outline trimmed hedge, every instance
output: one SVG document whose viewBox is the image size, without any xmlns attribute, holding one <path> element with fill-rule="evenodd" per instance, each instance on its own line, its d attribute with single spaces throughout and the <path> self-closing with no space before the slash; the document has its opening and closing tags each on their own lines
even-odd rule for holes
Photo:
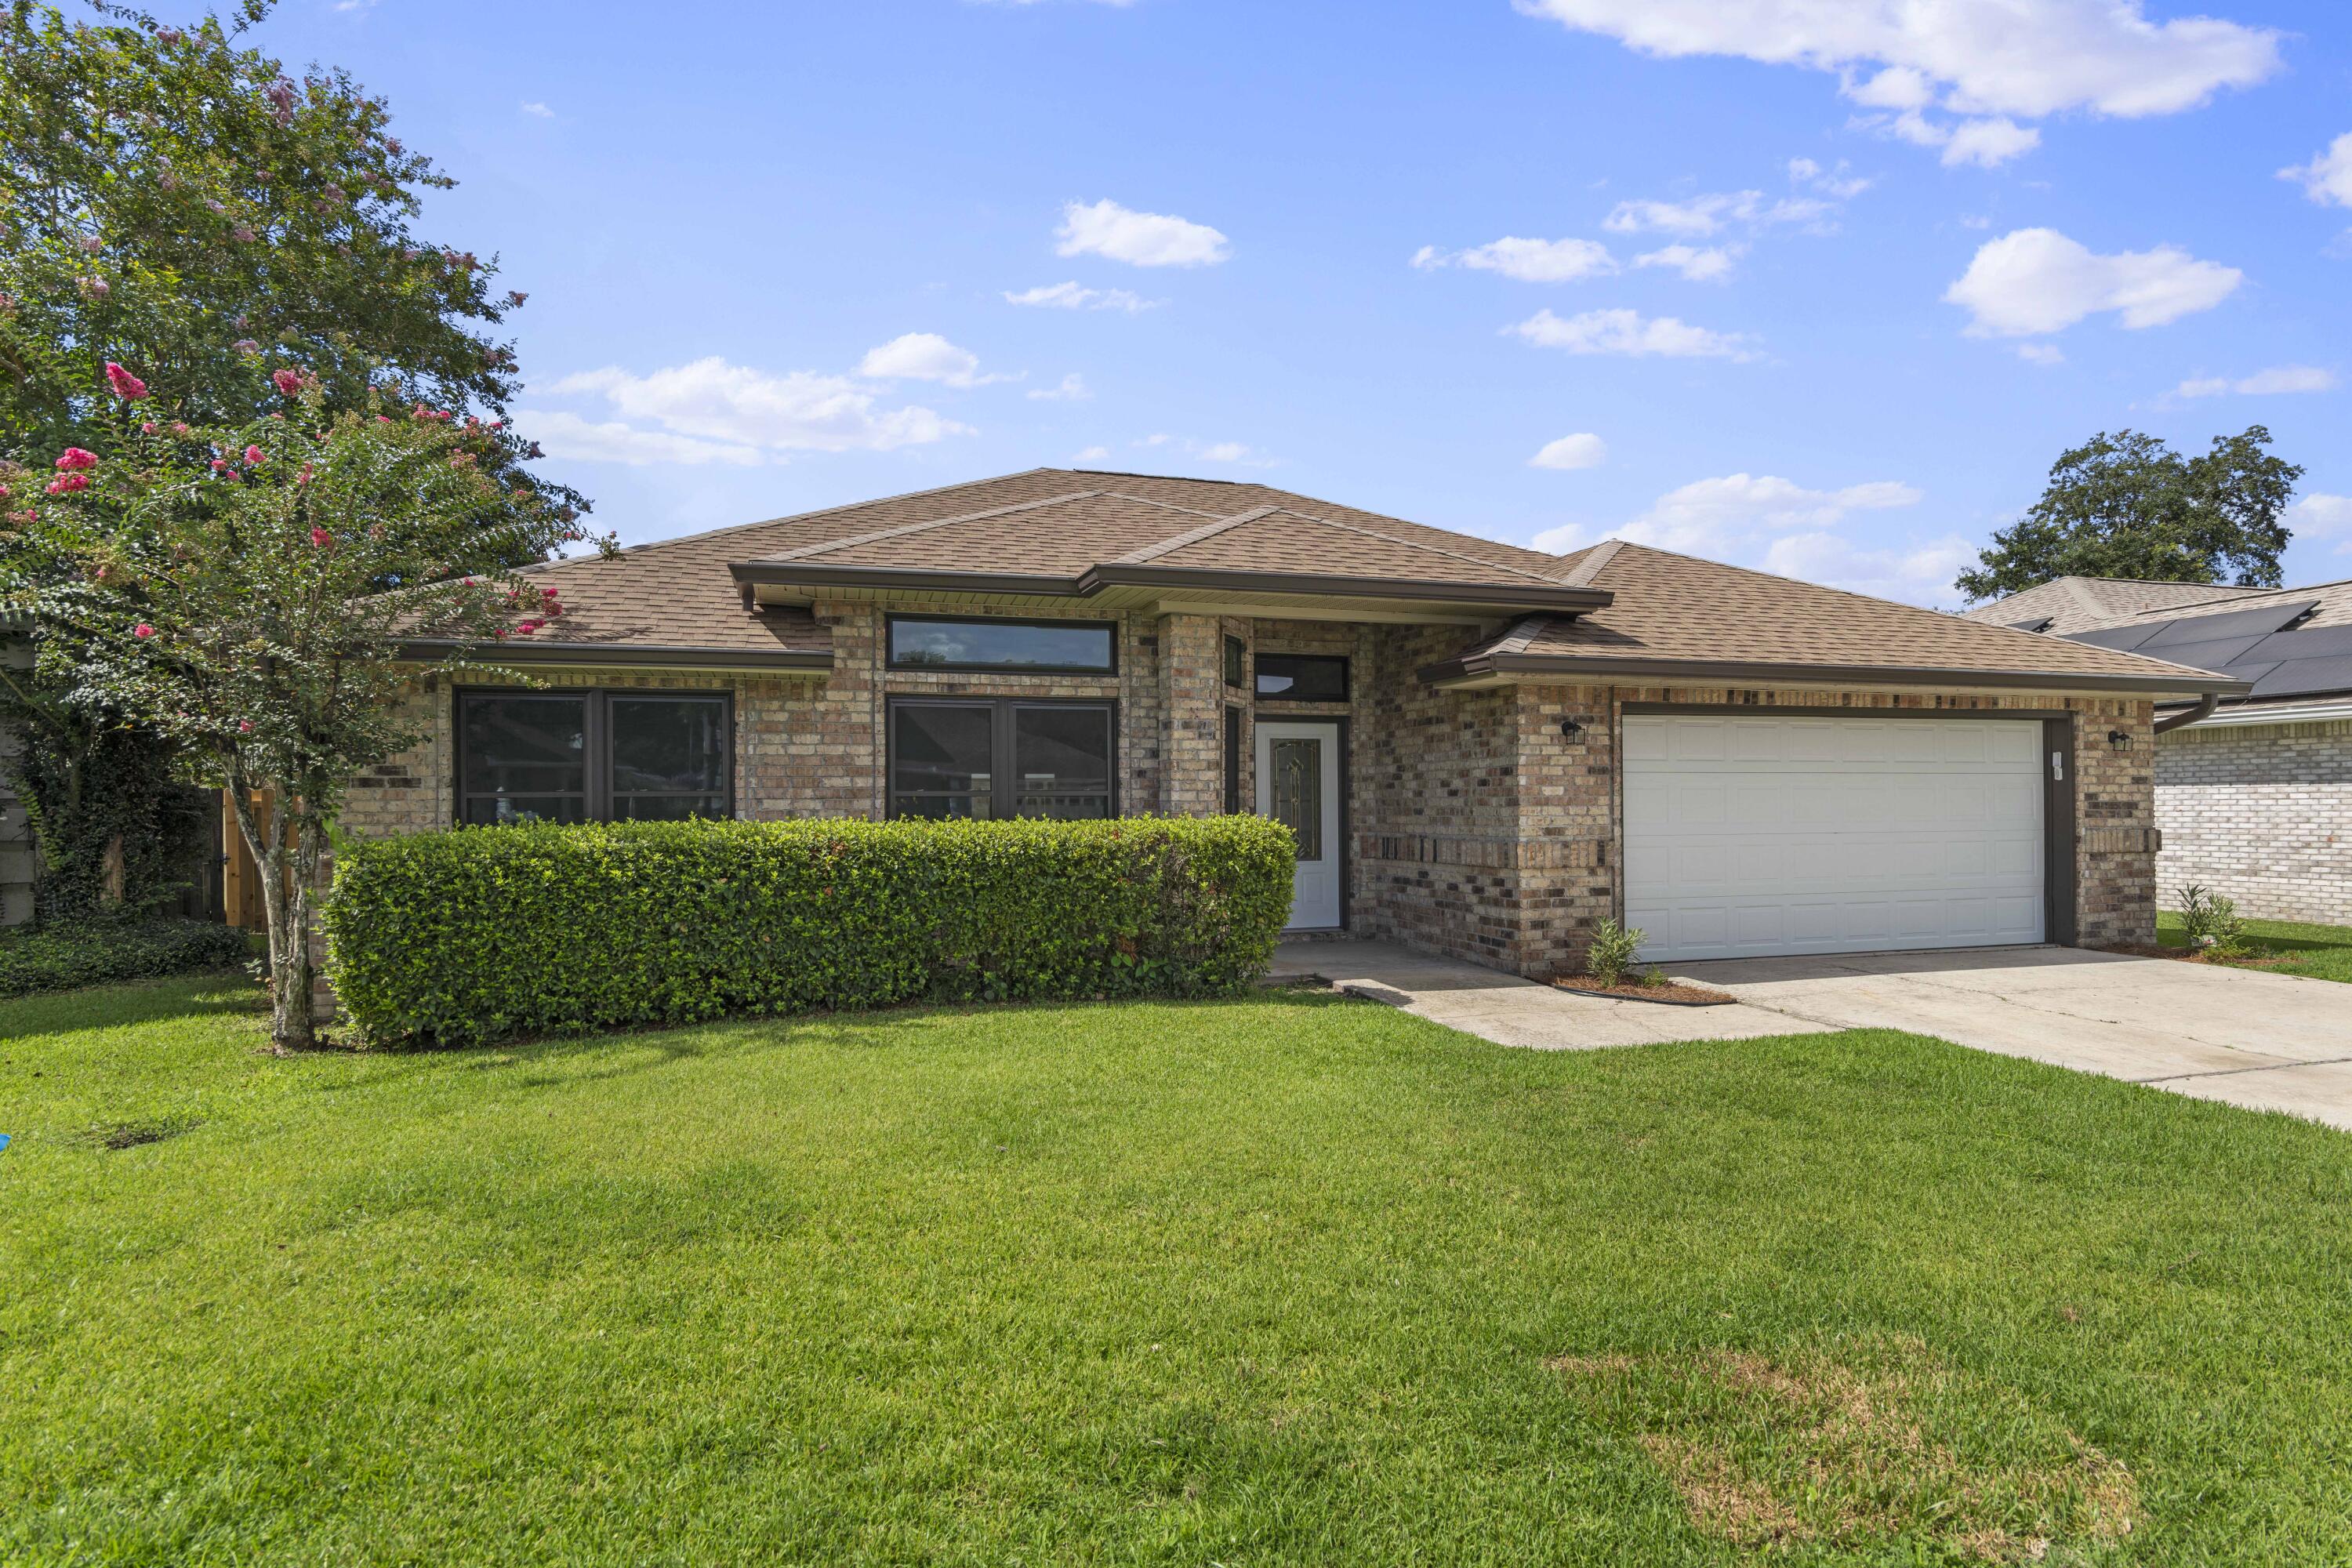
<svg viewBox="0 0 2352 1568">
<path fill-rule="evenodd" d="M 223 924 L 179 918 L 62 922 L 0 931 L 0 998 L 224 967 L 244 963 L 252 955 L 245 932 Z"/>
<path fill-rule="evenodd" d="M 384 1043 L 471 1045 L 509 1037 L 693 1022 L 731 1014 L 874 1007 L 919 1000 L 1055 999 L 1232 994 L 1264 973 L 1289 905 L 1295 848 L 1287 828 L 1258 817 L 1079 822 L 698 822 L 463 828 L 340 845 L 325 921 L 338 999 L 369 1038 Z"/>
</svg>

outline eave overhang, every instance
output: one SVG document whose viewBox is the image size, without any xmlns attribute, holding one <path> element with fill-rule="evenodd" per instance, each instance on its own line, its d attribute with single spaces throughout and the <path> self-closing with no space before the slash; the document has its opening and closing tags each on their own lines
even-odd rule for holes
<svg viewBox="0 0 2352 1568">
<path fill-rule="evenodd" d="M 754 649 L 618 643 L 500 640 L 493 643 L 461 643 L 454 639 L 415 638 L 400 644 L 400 658 L 422 662 L 442 660 L 465 650 L 468 662 L 488 665 L 558 665 L 616 668 L 728 670 L 822 675 L 833 669 L 834 655 L 828 650 Z"/>
<path fill-rule="evenodd" d="M 1459 688 L 1543 681 L 1603 679 L 1618 683 L 1701 683 L 1729 686 L 1800 685 L 1813 687 L 1885 686 L 2111 692 L 2157 697 L 2243 696 L 2251 684 L 2215 677 L 2102 675 L 2059 671 L 1991 670 L 1941 667 L 1870 666 L 1497 653 L 1453 659 L 1422 667 L 1416 673 L 1423 682 L 1440 687 Z"/>
<path fill-rule="evenodd" d="M 1614 596 L 1605 590 L 1547 583 L 1468 583 L 1317 574 L 1247 572 L 1150 564 L 1099 564 L 1076 576 L 867 566 L 813 563 L 750 561 L 730 564 L 731 575 L 767 604 L 813 599 L 828 589 L 1115 601 L 1156 594 L 1226 597 L 1242 602 L 1322 599 L 1349 599 L 1467 612 L 1485 619 L 1538 611 L 1571 617 L 1608 606 Z"/>
</svg>

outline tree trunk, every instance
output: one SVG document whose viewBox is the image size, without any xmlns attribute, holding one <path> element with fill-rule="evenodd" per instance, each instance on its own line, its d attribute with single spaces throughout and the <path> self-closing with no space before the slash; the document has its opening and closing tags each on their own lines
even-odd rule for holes
<svg viewBox="0 0 2352 1568">
<path fill-rule="evenodd" d="M 310 922 L 320 828 L 305 813 L 291 810 L 278 792 L 270 792 L 257 809 L 247 781 L 231 780 L 231 801 L 260 879 L 268 940 L 272 1048 L 280 1055 L 317 1047 L 310 943 Z"/>
</svg>

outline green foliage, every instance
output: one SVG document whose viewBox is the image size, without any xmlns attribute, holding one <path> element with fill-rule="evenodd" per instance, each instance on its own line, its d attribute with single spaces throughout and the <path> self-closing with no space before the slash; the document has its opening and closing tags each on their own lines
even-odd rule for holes
<svg viewBox="0 0 2352 1568">
<path fill-rule="evenodd" d="M 2180 924 L 2189 948 L 2204 950 L 2215 958 L 2239 957 L 2245 950 L 2245 927 L 2233 900 L 2200 884 L 2189 884 L 2179 889 Z"/>
<path fill-rule="evenodd" d="M 0 670 L 0 724 L 41 736 L 43 743 L 26 745 L 0 767 L 28 816 L 39 858 L 35 882 L 37 919 L 53 921 L 141 913 L 159 907 L 194 881 L 208 847 L 212 798 L 178 783 L 176 749 L 149 730 L 67 710 L 55 732 L 37 729 L 19 717 L 17 670 Z"/>
<path fill-rule="evenodd" d="M 1290 901 L 1294 848 L 1286 828 L 1255 816 L 1090 822 L 704 822 L 466 828 L 344 845 L 325 920 L 338 997 L 371 1040 L 463 1045 L 513 1036 L 697 1021 L 731 1014 L 874 1007 L 907 1002 L 1231 994 L 1264 973 Z"/>
<path fill-rule="evenodd" d="M 1614 986 L 1626 980 L 1633 968 L 1637 951 L 1648 938 L 1644 929 L 1622 927 L 1612 918 L 1604 917 L 1594 926 L 1587 956 L 1587 972 L 1604 987 Z"/>
<path fill-rule="evenodd" d="M 2280 556 L 2292 536 L 2280 519 L 2305 469 L 2269 454 L 2270 432 L 2257 425 L 2236 437 L 2216 437 L 2207 454 L 2185 458 L 2155 437 L 2134 431 L 2100 435 L 2058 458 L 2042 496 L 2021 521 L 1995 533 L 1993 545 L 1980 552 L 1979 567 L 1961 572 L 1956 584 L 1972 600 L 1994 599 L 2066 575 L 2276 586 L 2281 583 Z"/>
<path fill-rule="evenodd" d="M 222 924 L 181 918 L 142 921 L 90 920 L 0 930 L 0 998 L 94 985 L 110 982 L 219 968 L 245 962 L 250 954 L 244 932 Z"/>
</svg>

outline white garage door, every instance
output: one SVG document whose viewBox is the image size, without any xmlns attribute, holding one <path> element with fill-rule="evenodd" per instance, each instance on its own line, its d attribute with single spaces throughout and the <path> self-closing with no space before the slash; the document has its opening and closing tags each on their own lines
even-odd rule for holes
<svg viewBox="0 0 2352 1568">
<path fill-rule="evenodd" d="M 2040 721 L 1706 716 L 1629 716 L 1623 721 L 1626 923 L 1649 932 L 1643 956 L 1663 961 L 2037 942 L 2043 939 L 2042 763 Z"/>
</svg>

